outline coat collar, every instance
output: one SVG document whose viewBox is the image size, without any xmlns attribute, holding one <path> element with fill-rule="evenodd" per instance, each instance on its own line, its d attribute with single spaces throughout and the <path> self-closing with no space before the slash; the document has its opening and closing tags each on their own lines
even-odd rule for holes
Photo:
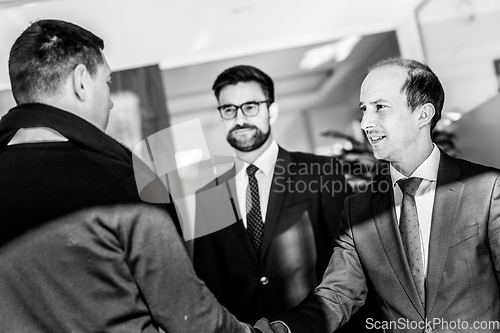
<svg viewBox="0 0 500 333">
<path fill-rule="evenodd" d="M 269 201 L 267 207 L 267 212 L 264 227 L 264 236 L 261 254 L 261 256 L 264 256 L 271 242 L 283 203 L 287 192 L 282 190 L 282 185 L 285 184 L 290 177 L 290 167 L 293 166 L 291 156 L 289 152 L 280 147 L 279 148 L 278 155 L 270 191 Z M 283 170 L 283 172 L 276 173 L 279 170 Z"/>
<path fill-rule="evenodd" d="M 232 230 L 240 240 L 255 265 L 258 265 L 259 261 L 248 236 L 247 231 L 242 221 L 241 214 L 244 214 L 244 212 L 239 212 L 239 208 L 236 186 L 235 176 L 241 170 L 235 165 L 230 171 L 222 175 L 215 180 L 217 186 L 224 183 L 229 187 L 229 192 L 231 203 L 233 207 L 234 213 L 237 221 L 231 225 L 230 230 Z"/>
<path fill-rule="evenodd" d="M 409 266 L 405 257 L 394 206 L 394 198 L 390 175 L 387 175 L 377 181 L 375 189 L 386 189 L 388 190 L 376 193 L 371 202 L 373 216 L 378 235 L 391 266 L 396 276 L 409 298 L 415 308 L 422 318 L 425 318 L 424 308 L 413 281 Z"/>
<path fill-rule="evenodd" d="M 461 174 L 460 168 L 455 160 L 441 150 L 441 158 L 438 172 L 434 205 L 432 217 L 429 247 L 426 300 L 426 313 L 431 314 L 436 300 L 439 285 L 444 269 L 452 235 L 452 231 L 457 220 L 460 209 L 460 202 L 465 184 L 458 179 Z"/>
<path fill-rule="evenodd" d="M 54 129 L 74 144 L 82 148 L 86 152 L 91 152 L 105 155 L 114 159 L 121 160 L 127 163 L 131 163 L 132 154 L 130 150 L 118 142 L 84 119 L 64 110 L 44 104 L 36 103 L 22 104 L 10 110 L 0 121 L 0 149 L 4 148 L 15 134 L 19 128 L 42 127 L 48 127 Z"/>
</svg>

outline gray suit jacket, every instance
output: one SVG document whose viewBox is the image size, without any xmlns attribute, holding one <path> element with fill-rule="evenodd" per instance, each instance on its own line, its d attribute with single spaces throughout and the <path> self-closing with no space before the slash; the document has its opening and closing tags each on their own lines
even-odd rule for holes
<svg viewBox="0 0 500 333">
<path fill-rule="evenodd" d="M 499 170 L 452 158 L 441 151 L 430 238 L 425 307 L 421 304 L 404 255 L 396 218 L 390 176 L 386 176 L 373 183 L 371 191 L 350 197 L 346 200 L 336 248 L 322 282 L 318 288 L 299 305 L 279 318 L 288 324 L 293 332 L 331 332 L 347 321 L 353 312 L 363 305 L 367 292 L 375 294 L 386 322 L 366 322 L 390 332 L 424 332 L 426 320 L 435 331 L 448 332 L 474 332 L 479 321 L 497 321 L 500 326 L 500 299 L 499 295 L 500 253 L 500 187 Z M 498 332 L 500 327 L 484 322 L 481 332 Z"/>
</svg>

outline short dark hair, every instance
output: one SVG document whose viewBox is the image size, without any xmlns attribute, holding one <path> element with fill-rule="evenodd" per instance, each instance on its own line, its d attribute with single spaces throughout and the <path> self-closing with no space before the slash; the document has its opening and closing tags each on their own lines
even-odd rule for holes
<svg viewBox="0 0 500 333">
<path fill-rule="evenodd" d="M 10 52 L 9 63 L 9 72 L 13 96 L 18 104 L 39 101 L 39 96 L 54 94 L 72 70 L 79 64 L 84 64 L 92 76 L 97 73 L 98 65 L 105 63 L 101 50 L 105 49 L 103 40 L 87 30 L 74 24 L 65 21 L 48 19 L 49 20 L 39 20 L 31 24 L 16 40 Z"/>
<path fill-rule="evenodd" d="M 430 103 L 434 105 L 435 110 L 435 114 L 431 122 L 431 132 L 441 118 L 445 97 L 444 89 L 436 74 L 432 71 L 430 67 L 425 64 L 412 59 L 396 58 L 388 58 L 378 62 L 369 68 L 369 72 L 377 68 L 388 66 L 398 66 L 407 69 L 408 76 L 401 89 L 401 93 L 406 93 L 408 107 L 412 110 L 426 103 Z"/>
<path fill-rule="evenodd" d="M 218 101 L 221 90 L 228 85 L 235 85 L 240 82 L 248 82 L 253 81 L 258 83 L 261 87 L 266 97 L 270 104 L 273 103 L 275 98 L 274 93 L 274 83 L 270 76 L 259 69 L 255 67 L 247 65 L 238 65 L 224 70 L 216 79 L 212 88 Z"/>
</svg>

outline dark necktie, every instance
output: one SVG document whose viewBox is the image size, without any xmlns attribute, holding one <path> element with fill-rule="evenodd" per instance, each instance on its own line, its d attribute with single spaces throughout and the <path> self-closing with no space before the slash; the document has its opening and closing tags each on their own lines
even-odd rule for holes
<svg viewBox="0 0 500 333">
<path fill-rule="evenodd" d="M 418 219 L 417 209 L 414 195 L 422 181 L 422 178 L 411 177 L 413 178 L 403 179 L 397 182 L 403 193 L 403 197 L 401 211 L 399 227 L 406 256 L 409 264 L 413 279 L 418 291 L 422 304 L 425 304 L 425 286 L 424 288 L 425 278 L 420 237 L 420 229 Z"/>
<path fill-rule="evenodd" d="M 248 176 L 249 182 L 246 195 L 247 227 L 247 231 L 251 242 L 258 257 L 260 256 L 264 230 L 264 225 L 261 212 L 260 205 L 259 190 L 257 181 L 255 174 L 259 169 L 254 165 L 249 165 L 246 170 Z"/>
</svg>

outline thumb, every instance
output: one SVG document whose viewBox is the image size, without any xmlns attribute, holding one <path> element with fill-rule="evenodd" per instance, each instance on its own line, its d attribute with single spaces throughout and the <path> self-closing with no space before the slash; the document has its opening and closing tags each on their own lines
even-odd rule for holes
<svg viewBox="0 0 500 333">
<path fill-rule="evenodd" d="M 274 333 L 274 332 L 271 328 L 269 322 L 266 318 L 261 318 L 263 319 L 258 320 L 254 326 L 254 328 L 255 328 L 265 333 Z"/>
</svg>

